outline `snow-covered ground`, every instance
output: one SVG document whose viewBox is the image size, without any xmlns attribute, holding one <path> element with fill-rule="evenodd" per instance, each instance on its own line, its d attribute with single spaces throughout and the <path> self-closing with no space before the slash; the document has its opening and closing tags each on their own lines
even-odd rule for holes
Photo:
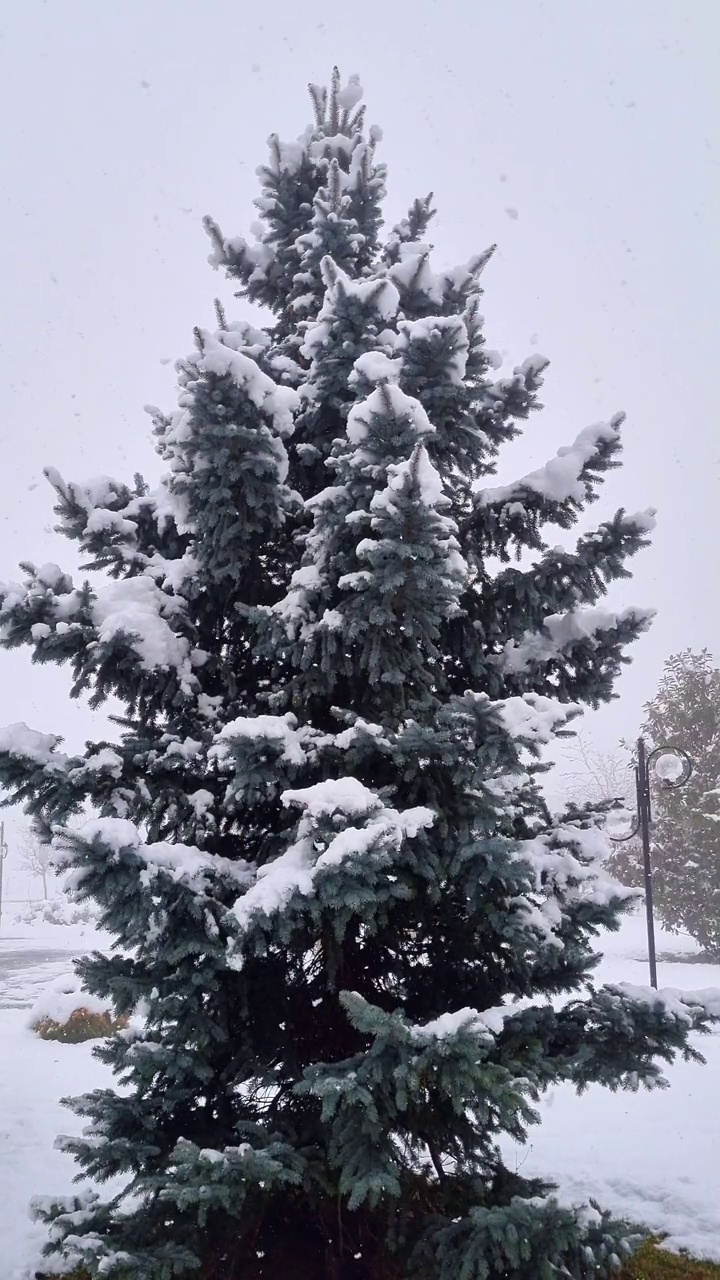
<svg viewBox="0 0 720 1280">
<path fill-rule="evenodd" d="M 688 1250 L 697 1256 L 720 1260 L 720 1027 L 713 1034 L 694 1038 L 707 1064 L 677 1062 L 665 1072 L 671 1087 L 665 1090 L 612 1093 L 595 1085 L 580 1097 L 566 1085 L 548 1092 L 541 1105 L 542 1124 L 530 1132 L 528 1146 L 513 1152 L 524 1175 L 542 1175 L 558 1183 L 560 1198 L 575 1203 L 594 1197 L 604 1208 L 670 1236 L 665 1247 Z M 649 984 L 644 911 L 625 921 L 617 934 L 605 934 L 597 982 Z M 670 935 L 656 929 L 659 987 L 693 990 L 720 986 L 720 966 L 686 962 L 698 950 L 691 939 Z"/>
<path fill-rule="evenodd" d="M 0 944 L 0 1246 L 2 1280 L 33 1274 L 44 1236 L 44 1228 L 31 1222 L 26 1211 L 31 1197 L 38 1194 L 72 1192 L 73 1161 L 53 1148 L 56 1135 L 79 1131 L 82 1123 L 60 1104 L 60 1097 L 88 1091 L 106 1082 L 108 1071 L 91 1057 L 92 1043 L 69 1045 L 40 1040 L 27 1026 L 28 1014 L 40 993 L 53 981 L 72 972 L 72 958 L 109 942 L 89 926 L 13 925 L 4 923 Z"/>
<path fill-rule="evenodd" d="M 595 1087 L 580 1098 L 564 1087 L 552 1091 L 542 1102 L 542 1124 L 532 1131 L 528 1149 L 507 1150 L 526 1173 L 551 1177 L 558 1183 L 561 1196 L 576 1203 L 592 1196 L 609 1209 L 671 1235 L 671 1245 L 720 1260 L 720 1112 L 720 1033 L 700 1039 L 707 1066 L 678 1063 L 668 1070 L 671 1089 L 656 1093 L 614 1094 Z M 81 1122 L 59 1105 L 60 1096 L 87 1091 L 107 1081 L 106 1069 L 92 1059 L 91 1044 L 69 1045 L 40 1041 L 27 1027 L 28 1011 L 47 984 L 71 971 L 72 957 L 109 942 L 88 927 L 9 926 L 0 941 L 0 1230 L 3 1280 L 19 1280 L 33 1274 L 44 1231 L 29 1221 L 26 1207 L 32 1195 L 71 1192 L 74 1169 L 71 1159 L 52 1148 L 56 1134 L 78 1131 Z M 619 934 L 606 937 L 600 979 L 647 984 L 647 970 L 643 916 L 626 920 Z M 693 943 L 658 932 L 660 986 L 690 989 L 720 986 L 720 967 L 687 962 Z"/>
</svg>

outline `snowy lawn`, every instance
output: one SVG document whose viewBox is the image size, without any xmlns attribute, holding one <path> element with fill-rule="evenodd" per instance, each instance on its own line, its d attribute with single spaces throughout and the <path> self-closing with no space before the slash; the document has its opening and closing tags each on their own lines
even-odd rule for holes
<svg viewBox="0 0 720 1280">
<path fill-rule="evenodd" d="M 558 1184 L 561 1198 L 575 1203 L 591 1196 L 616 1213 L 670 1235 L 665 1247 L 688 1250 L 696 1256 L 720 1261 L 720 1029 L 711 1035 L 693 1038 L 706 1060 L 706 1065 L 677 1062 L 665 1072 L 671 1087 L 662 1091 L 614 1094 L 595 1085 L 580 1097 L 565 1085 L 548 1092 L 541 1105 L 542 1125 L 530 1132 L 528 1148 L 517 1149 L 517 1163 L 524 1175 L 546 1175 Z M 649 985 L 644 909 L 641 914 L 625 921 L 617 934 L 605 935 L 598 981 Z M 657 930 L 658 986 L 691 990 L 720 986 L 720 966 L 682 962 L 682 957 L 697 951 L 693 941 Z"/>
<path fill-rule="evenodd" d="M 110 941 L 87 926 L 4 926 L 0 944 L 0 1179 L 1 1280 L 14 1280 L 23 1275 L 32 1275 L 46 1229 L 31 1222 L 26 1211 L 31 1196 L 38 1194 L 72 1191 L 73 1161 L 52 1147 L 57 1133 L 78 1132 L 82 1122 L 59 1104 L 60 1096 L 84 1092 L 106 1082 L 108 1071 L 91 1057 L 92 1042 L 70 1045 L 40 1040 L 27 1026 L 28 1013 L 39 995 L 55 980 L 72 972 L 73 957 Z"/>
<path fill-rule="evenodd" d="M 614 1095 L 595 1086 L 580 1098 L 564 1087 L 552 1091 L 542 1102 L 542 1125 L 533 1131 L 528 1149 L 516 1149 L 516 1159 L 524 1173 L 548 1175 L 559 1184 L 561 1197 L 577 1202 L 595 1196 L 605 1207 L 670 1235 L 670 1246 L 687 1248 L 696 1255 L 720 1260 L 720 1113 L 716 1100 L 720 1086 L 720 1034 L 699 1038 L 708 1066 L 678 1063 L 667 1072 L 672 1087 L 664 1092 Z M 69 1045 L 42 1041 L 27 1028 L 27 1014 L 42 989 L 71 969 L 72 956 L 108 943 L 87 927 L 67 928 L 44 926 L 12 928 L 0 941 L 0 1226 L 2 1236 L 3 1280 L 18 1280 L 33 1273 L 44 1230 L 29 1221 L 26 1207 L 32 1195 L 71 1192 L 74 1167 L 70 1159 L 52 1147 L 57 1133 L 78 1132 L 81 1122 L 58 1104 L 61 1095 L 84 1092 L 107 1081 L 107 1070 L 92 1059 L 92 1043 Z M 647 984 L 643 916 L 625 921 L 620 933 L 605 938 L 601 979 Z M 694 944 L 658 932 L 660 986 L 690 989 L 720 986 L 720 967 L 682 961 Z"/>
</svg>

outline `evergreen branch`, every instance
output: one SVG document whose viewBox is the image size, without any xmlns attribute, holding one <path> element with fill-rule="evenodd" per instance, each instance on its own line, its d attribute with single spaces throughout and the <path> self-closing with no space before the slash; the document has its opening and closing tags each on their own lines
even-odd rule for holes
<svg viewBox="0 0 720 1280">
<path fill-rule="evenodd" d="M 613 696 L 612 689 L 623 665 L 630 661 L 624 650 L 648 629 L 654 611 L 630 609 L 618 614 L 602 609 L 572 609 L 565 613 L 545 615 L 540 625 L 518 633 L 517 639 L 502 640 L 508 634 L 500 619 L 478 609 L 477 596 L 467 596 L 468 614 L 448 622 L 443 645 L 453 656 L 446 669 L 450 687 L 458 691 L 469 684 L 482 687 L 492 699 L 532 691 L 571 702 L 584 701 L 595 707 Z M 473 613 L 479 614 L 473 622 Z"/>
<path fill-rule="evenodd" d="M 617 414 L 607 423 L 585 429 L 571 446 L 562 450 L 547 464 L 510 485 L 480 490 L 475 496 L 473 512 L 460 525 L 461 542 L 471 533 L 478 557 L 495 555 L 506 561 L 510 559 L 510 547 L 545 550 L 539 530 L 548 522 L 565 529 L 572 527 L 586 504 L 597 500 L 597 489 L 607 471 L 620 465 L 618 457 L 621 447 L 619 429 L 625 415 Z"/>
<path fill-rule="evenodd" d="M 32 649 L 32 660 L 39 663 L 71 663 L 74 680 L 71 697 L 90 692 L 90 706 L 97 707 L 114 693 L 132 710 L 140 709 L 151 719 L 158 714 L 168 695 L 183 702 L 200 690 L 193 664 L 204 661 L 193 648 L 174 598 L 162 591 L 149 577 L 124 578 L 97 595 L 87 583 L 76 590 L 70 577 L 51 564 L 37 568 L 26 563 L 27 580 L 24 584 L 0 584 L 0 607 L 3 617 L 0 648 L 11 649 L 26 645 Z"/>
<path fill-rule="evenodd" d="M 107 571 L 112 579 L 143 571 L 152 565 L 158 566 L 181 558 L 187 548 L 187 538 L 179 534 L 175 523 L 168 519 L 168 496 L 162 485 L 152 493 L 141 475 L 136 475 L 132 489 L 121 481 L 106 479 L 101 482 L 65 482 L 53 468 L 46 468 L 45 474 L 58 495 L 53 510 L 58 517 L 57 532 L 78 543 L 82 554 L 88 557 L 81 568 Z M 170 422 L 158 410 L 151 409 L 158 433 L 167 431 Z"/>
<path fill-rule="evenodd" d="M 499 1045 L 503 1052 L 515 1051 L 522 1039 L 532 1038 L 538 1046 L 538 1059 L 544 1058 L 549 1081 L 559 1077 L 571 1080 L 581 1092 L 591 1083 L 599 1083 L 611 1089 L 664 1088 L 667 1084 L 658 1061 L 671 1063 L 677 1054 L 687 1061 L 703 1061 L 701 1054 L 688 1042 L 688 1031 L 708 1033 L 714 1023 L 720 1022 L 720 1002 L 716 993 L 659 991 L 622 985 L 593 990 L 587 1000 L 570 1002 L 559 1009 L 525 1010 L 506 1022 Z"/>
<path fill-rule="evenodd" d="M 597 529 L 580 537 L 573 552 L 557 547 L 544 551 L 540 559 L 527 572 L 510 566 L 492 579 L 482 579 L 482 611 L 477 597 L 469 609 L 482 641 L 492 643 L 497 638 L 491 634 L 494 620 L 503 619 L 496 624 L 505 641 L 518 639 L 522 631 L 539 629 L 547 615 L 561 613 L 581 605 L 594 604 L 606 594 L 610 582 L 631 577 L 625 561 L 649 545 L 649 534 L 654 524 L 654 511 L 629 515 L 621 508 L 610 521 L 603 522 Z M 474 550 L 470 539 L 466 544 L 466 550 Z"/>
</svg>

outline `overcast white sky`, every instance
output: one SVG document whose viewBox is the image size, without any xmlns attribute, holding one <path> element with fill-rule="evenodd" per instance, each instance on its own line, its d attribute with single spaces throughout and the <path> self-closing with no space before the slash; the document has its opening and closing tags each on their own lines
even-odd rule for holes
<svg viewBox="0 0 720 1280">
<path fill-rule="evenodd" d="M 720 438 L 718 431 L 719 133 L 720 4 L 715 0 L 504 0 L 369 0 L 356 6 L 181 0 L 6 0 L 0 6 L 0 273 L 3 307 L 0 341 L 0 432 L 2 467 L 0 578 L 14 577 L 19 558 L 72 564 L 71 547 L 52 533 L 51 493 L 40 472 L 50 462 L 69 478 L 156 472 L 143 403 L 174 404 L 172 360 L 190 350 L 192 325 L 213 324 L 212 299 L 220 295 L 234 317 L 243 314 L 227 283 L 209 268 L 201 215 L 212 212 L 227 233 L 247 232 L 268 133 L 295 138 L 310 118 L 305 82 L 327 79 L 333 62 L 362 77 L 371 120 L 384 128 L 382 153 L 390 168 L 389 219 L 394 220 L 416 195 L 434 189 L 440 212 L 432 236 L 443 260 L 457 263 L 496 240 L 500 248 L 485 276 L 488 341 L 515 364 L 536 349 L 551 357 L 543 410 L 502 466 L 503 480 L 543 461 L 586 425 L 623 407 L 627 412 L 625 468 L 611 477 L 592 520 L 620 506 L 660 509 L 654 547 L 636 561 L 635 579 L 613 591 L 612 602 L 652 605 L 660 612 L 651 634 L 639 643 L 619 688 L 621 699 L 589 722 L 600 744 L 635 731 L 641 704 L 653 693 L 665 656 L 688 645 L 719 650 Z M 77 744 L 94 733 L 93 716 L 69 707 L 63 670 L 31 668 L 24 656 L 0 654 L 0 723 L 22 720 Z"/>
</svg>

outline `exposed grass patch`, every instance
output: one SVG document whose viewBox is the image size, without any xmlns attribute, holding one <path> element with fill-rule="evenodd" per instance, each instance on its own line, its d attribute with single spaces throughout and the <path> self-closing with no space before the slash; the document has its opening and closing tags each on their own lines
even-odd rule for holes
<svg viewBox="0 0 720 1280">
<path fill-rule="evenodd" d="M 62 1276 L 61 1280 L 87 1280 L 91 1280 L 90 1274 L 82 1268 L 66 1275 Z M 53 1277 L 50 1273 L 35 1272 L 36 1280 L 60 1280 L 57 1276 Z"/>
<path fill-rule="evenodd" d="M 128 1020 L 126 1016 L 116 1018 L 109 1012 L 92 1012 L 84 1008 L 77 1008 L 63 1024 L 48 1017 L 43 1018 L 35 1024 L 33 1028 L 41 1039 L 67 1043 L 78 1043 L 95 1038 L 106 1037 L 114 1032 L 127 1026 Z"/>
<path fill-rule="evenodd" d="M 649 1241 L 628 1261 L 621 1274 L 621 1280 L 720 1280 L 720 1265 L 710 1262 L 693 1259 L 685 1255 L 679 1255 L 663 1249 L 655 1242 Z"/>
</svg>

